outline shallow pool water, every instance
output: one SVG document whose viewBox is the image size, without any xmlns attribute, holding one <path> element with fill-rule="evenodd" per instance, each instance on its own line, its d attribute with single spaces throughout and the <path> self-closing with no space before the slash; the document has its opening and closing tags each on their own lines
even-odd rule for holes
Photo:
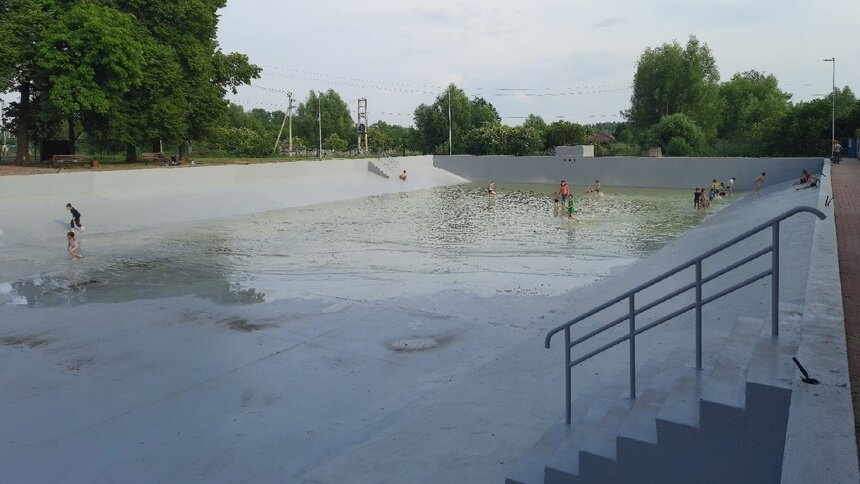
<svg viewBox="0 0 860 484">
<path fill-rule="evenodd" d="M 660 249 L 666 242 L 700 222 L 708 213 L 692 211 L 690 192 L 683 190 L 606 188 L 602 197 L 575 191 L 577 220 L 571 222 L 554 201 L 554 185 L 498 185 L 495 198 L 487 198 L 483 185 L 467 184 L 337 202 L 153 230 L 107 234 L 81 233 L 82 261 L 67 261 L 57 257 L 40 262 L 41 273 L 12 281 L 0 281 L 0 303 L 40 306 L 122 301 L 194 294 L 226 304 L 246 304 L 291 297 L 366 300 L 426 294 L 449 289 L 470 291 L 482 296 L 500 294 L 555 295 L 595 281 L 613 269 Z"/>
</svg>

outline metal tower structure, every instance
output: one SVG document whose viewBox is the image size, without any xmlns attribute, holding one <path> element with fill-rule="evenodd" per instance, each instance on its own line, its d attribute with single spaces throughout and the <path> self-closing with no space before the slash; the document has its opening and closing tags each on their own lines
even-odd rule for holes
<svg viewBox="0 0 860 484">
<path fill-rule="evenodd" d="M 368 147 L 367 128 L 368 130 L 367 109 L 367 100 L 361 97 L 358 101 L 358 106 L 357 115 L 358 119 L 357 126 L 358 148 L 359 154 L 366 154 L 369 152 Z M 362 149 L 362 138 L 364 141 L 364 145 Z"/>
</svg>

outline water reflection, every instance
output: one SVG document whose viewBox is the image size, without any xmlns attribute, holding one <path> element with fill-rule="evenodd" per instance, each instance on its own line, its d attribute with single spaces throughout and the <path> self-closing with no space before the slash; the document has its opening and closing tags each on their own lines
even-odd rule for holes
<svg viewBox="0 0 860 484">
<path fill-rule="evenodd" d="M 704 215 L 690 209 L 687 191 L 642 189 L 604 189 L 605 196 L 574 192 L 578 210 L 577 221 L 568 222 L 567 209 L 554 202 L 554 185 L 496 185 L 496 197 L 487 197 L 484 185 L 470 184 L 337 202 L 154 231 L 114 234 L 86 242 L 97 246 L 82 263 L 70 262 L 65 270 L 16 281 L 9 290 L 0 295 L 0 303 L 21 302 L 34 306 L 63 305 L 196 295 L 224 304 L 254 304 L 270 298 L 266 294 L 288 297 L 305 292 L 326 294 L 404 291 L 415 285 L 472 289 L 515 286 L 525 292 L 530 284 L 541 286 L 554 276 L 554 288 L 568 289 L 607 272 L 607 264 L 620 264 L 619 259 L 645 256 L 659 249 L 665 242 L 700 222 Z"/>
</svg>

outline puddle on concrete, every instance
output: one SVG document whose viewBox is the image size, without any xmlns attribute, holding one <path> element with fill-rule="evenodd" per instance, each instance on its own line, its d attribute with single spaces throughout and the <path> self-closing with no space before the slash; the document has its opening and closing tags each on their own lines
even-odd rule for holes
<svg viewBox="0 0 860 484">
<path fill-rule="evenodd" d="M 383 195 L 148 231 L 81 235 L 83 260 L 37 259 L 43 248 L 24 255 L 45 269 L 33 276 L 0 283 L 0 304 L 58 306 L 194 295 L 226 305 L 254 304 L 284 298 L 334 298 L 362 301 L 428 294 L 445 290 L 468 291 L 483 297 L 498 295 L 558 295 L 608 275 L 611 270 L 656 251 L 668 241 L 699 223 L 706 215 L 692 211 L 687 190 L 629 189 L 606 189 L 604 198 L 575 191 L 579 221 L 571 223 L 553 201 L 555 185 L 497 185 L 497 196 L 489 201 L 482 185 L 468 184 L 400 194 Z M 15 247 L 14 254 L 27 252 L 27 247 Z"/>
</svg>

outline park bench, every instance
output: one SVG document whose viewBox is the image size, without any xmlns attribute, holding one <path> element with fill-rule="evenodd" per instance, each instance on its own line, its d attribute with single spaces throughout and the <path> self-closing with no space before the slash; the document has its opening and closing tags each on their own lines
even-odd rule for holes
<svg viewBox="0 0 860 484">
<path fill-rule="evenodd" d="M 66 166 L 81 166 L 86 164 L 92 167 L 92 163 L 84 161 L 84 156 L 78 154 L 62 155 L 56 154 L 52 156 L 52 164 L 54 168 L 62 168 Z"/>
<path fill-rule="evenodd" d="M 151 163 L 162 165 L 168 165 L 179 164 L 172 161 L 171 157 L 167 155 L 162 152 L 145 152 L 140 155 L 141 160 L 145 162 L 148 166 Z"/>
</svg>

